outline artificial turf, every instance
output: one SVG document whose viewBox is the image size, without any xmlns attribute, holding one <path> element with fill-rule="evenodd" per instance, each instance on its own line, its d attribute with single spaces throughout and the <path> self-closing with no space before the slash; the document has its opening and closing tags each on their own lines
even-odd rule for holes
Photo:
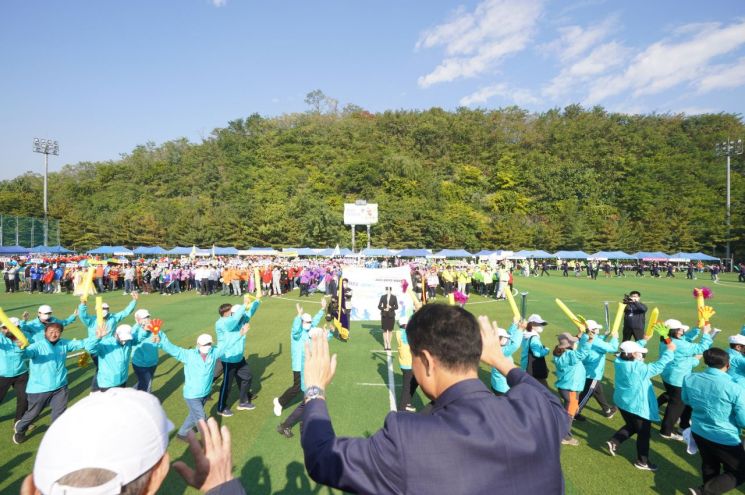
<svg viewBox="0 0 745 495">
<path fill-rule="evenodd" d="M 333 493 L 330 489 L 316 485 L 305 473 L 297 426 L 294 438 L 286 439 L 274 431 L 278 423 L 290 413 L 294 403 L 278 418 L 272 413 L 272 399 L 292 383 L 289 331 L 299 297 L 297 290 L 279 298 L 265 297 L 252 322 L 245 353 L 254 376 L 255 411 L 236 411 L 237 389 L 230 395 L 235 416 L 216 419 L 231 428 L 235 471 L 250 494 Z M 575 312 L 603 323 L 603 301 L 610 301 L 611 321 L 622 295 L 635 288 L 642 293 L 642 301 L 651 308 L 657 306 L 663 319 L 676 318 L 691 326 L 695 324 L 695 302 L 691 289 L 704 285 L 713 288 L 714 298 L 708 302 L 718 310 L 711 323 L 722 331 L 713 344 L 726 349 L 726 337 L 739 332 L 745 321 L 745 284 L 737 283 L 734 276 L 726 275 L 715 285 L 707 277 L 692 282 L 679 273 L 676 279 L 628 278 L 564 278 L 554 271 L 550 277 L 528 278 L 515 276 L 515 288 L 529 292 L 527 313 L 538 313 L 550 322 L 541 338 L 546 346 L 554 347 L 556 334 L 574 329 L 553 300 L 558 296 Z M 654 424 L 650 459 L 660 467 L 656 473 L 636 470 L 632 465 L 635 455 L 635 440 L 624 442 L 615 458 L 607 455 L 602 448 L 609 437 L 624 423 L 619 414 L 609 421 L 602 416 L 593 399 L 583 413 L 588 421 L 575 423 L 573 430 L 581 446 L 561 448 L 567 494 L 687 493 L 687 487 L 700 484 L 699 457 L 685 454 L 685 444 L 661 439 Z M 390 408 L 387 365 L 378 322 L 353 322 L 349 343 L 332 340 L 332 351 L 339 354 L 337 374 L 327 391 L 330 412 L 337 435 L 368 436 L 380 428 Z M 198 334 L 212 332 L 220 303 L 240 301 L 237 297 L 199 296 L 192 292 L 170 296 L 142 295 L 137 306 L 164 320 L 164 329 L 175 344 L 192 347 Z M 34 454 L 49 423 L 49 410 L 45 411 L 25 444 L 15 446 L 11 440 L 15 398 L 11 391 L 0 406 L 0 451 L 6 452 L 0 462 L 0 493 L 18 493 L 22 479 L 33 469 Z M 162 354 L 152 389 L 163 403 L 169 417 L 178 427 L 187 413 L 182 397 L 183 372 L 181 363 Z M 34 315 L 39 304 L 50 304 L 59 319 L 68 316 L 77 305 L 77 298 L 68 295 L 4 294 L 0 294 L 0 306 L 11 316 L 19 316 L 25 309 Z M 485 314 L 506 326 L 512 318 L 507 303 L 473 295 L 465 307 L 476 315 Z M 76 358 L 68 360 L 70 404 L 87 395 L 94 368 L 78 369 Z M 172 469 L 160 492 L 169 494 L 194 493 Z M 191 460 L 185 444 L 174 439 L 168 448 L 172 460 Z M 122 309 L 131 299 L 120 292 L 104 295 L 114 312 Z M 607 397 L 612 397 L 613 356 L 608 356 L 604 384 Z M 306 311 L 313 313 L 319 309 L 320 294 L 301 299 Z M 65 331 L 65 338 L 84 337 L 83 325 L 78 321 Z M 394 354 L 394 376 L 399 394 L 400 376 Z M 214 416 L 217 392 L 206 406 Z M 413 403 L 421 408 L 427 399 L 420 393 Z M 657 346 L 652 346 L 648 360 L 657 359 Z M 482 369 L 481 378 L 488 384 L 488 369 Z M 129 386 L 136 381 L 130 372 Z M 659 377 L 654 382 L 661 392 Z M 553 373 L 548 382 L 553 386 Z M 134 322 L 131 315 L 125 322 Z"/>
</svg>

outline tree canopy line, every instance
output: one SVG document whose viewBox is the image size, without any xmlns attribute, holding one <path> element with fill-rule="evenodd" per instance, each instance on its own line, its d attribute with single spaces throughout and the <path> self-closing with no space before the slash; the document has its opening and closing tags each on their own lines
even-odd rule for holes
<svg viewBox="0 0 745 495">
<path fill-rule="evenodd" d="M 151 245 L 320 246 L 351 246 L 351 229 L 343 224 L 343 203 L 363 199 L 379 204 L 379 223 L 372 227 L 372 246 L 486 249 L 561 249 L 645 251 L 722 251 L 727 238 L 725 222 L 725 158 L 715 156 L 715 142 L 745 137 L 745 125 L 738 114 L 674 115 L 629 115 L 573 105 L 536 114 L 514 106 L 492 110 L 474 109 L 370 112 L 351 104 L 339 110 L 337 101 L 316 90 L 306 97 L 310 111 L 265 118 L 257 114 L 231 121 L 198 144 L 185 139 L 142 145 L 114 161 L 77 163 L 49 176 L 50 216 L 60 219 L 62 245 L 79 249 L 102 245 Z M 0 213 L 42 217 L 42 175 L 30 173 L 0 183 Z M 742 156 L 733 157 L 731 241 L 735 252 L 745 251 L 745 169 Z M 366 243 L 365 229 L 357 229 L 358 245 Z"/>
</svg>

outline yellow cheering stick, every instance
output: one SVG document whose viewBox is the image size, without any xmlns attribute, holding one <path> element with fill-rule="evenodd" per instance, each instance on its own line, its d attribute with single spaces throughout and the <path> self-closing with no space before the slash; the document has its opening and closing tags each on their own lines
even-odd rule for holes
<svg viewBox="0 0 745 495">
<path fill-rule="evenodd" d="M 103 304 L 102 297 L 98 296 L 97 295 L 95 305 L 96 313 L 97 327 L 101 327 L 102 326 L 104 321 L 103 312 Z"/>
<path fill-rule="evenodd" d="M 618 303 L 618 307 L 613 324 L 611 331 L 611 335 L 617 335 L 621 325 L 626 305 L 623 303 Z M 652 311 L 654 312 L 658 308 L 654 308 L 656 309 Z"/>
<path fill-rule="evenodd" d="M 92 266 L 88 268 L 88 269 L 84 276 L 81 286 L 81 300 L 87 302 L 88 297 L 90 293 L 92 287 L 94 274 L 96 269 Z"/>
<path fill-rule="evenodd" d="M 584 321 L 583 323 L 584 318 L 581 319 L 570 310 L 560 299 L 556 298 L 555 301 L 556 303 L 564 313 L 572 322 L 574 324 L 581 330 L 584 325 Z"/>
<path fill-rule="evenodd" d="M 256 297 L 257 299 L 261 299 L 262 295 L 261 283 L 261 279 L 259 269 L 260 268 L 256 267 L 254 269 L 254 282 L 256 290 Z"/>
<path fill-rule="evenodd" d="M 29 343 L 27 338 L 23 332 L 10 320 L 0 307 L 0 323 L 7 328 L 10 332 L 21 344 L 21 348 L 25 348 Z"/>
<path fill-rule="evenodd" d="M 645 331 L 645 340 L 649 340 L 652 336 L 654 332 L 654 325 L 658 322 L 659 318 L 659 310 L 656 306 L 650 313 L 648 322 L 647 327 Z"/>
<path fill-rule="evenodd" d="M 505 293 L 508 302 L 512 311 L 514 317 L 517 318 L 521 318 L 520 312 L 517 306 L 513 296 L 512 292 L 508 287 L 508 289 Z"/>
</svg>

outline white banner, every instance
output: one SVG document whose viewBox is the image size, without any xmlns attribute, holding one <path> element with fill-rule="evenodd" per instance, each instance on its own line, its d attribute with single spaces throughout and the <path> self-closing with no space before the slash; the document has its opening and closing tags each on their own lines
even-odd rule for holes
<svg viewBox="0 0 745 495">
<path fill-rule="evenodd" d="M 351 312 L 350 319 L 354 321 L 380 321 L 380 313 L 378 305 L 381 296 L 385 294 L 385 287 L 392 286 L 392 293 L 397 297 L 399 308 L 397 316 L 401 313 L 406 304 L 412 304 L 402 290 L 402 282 L 406 280 L 408 287 L 412 287 L 410 272 L 408 267 L 377 269 L 349 266 L 344 266 L 343 271 L 343 277 L 348 279 L 349 286 L 352 290 Z"/>
<path fill-rule="evenodd" d="M 344 221 L 345 225 L 372 225 L 378 223 L 378 204 L 369 203 L 369 204 L 360 205 L 352 203 L 344 203 Z"/>
</svg>

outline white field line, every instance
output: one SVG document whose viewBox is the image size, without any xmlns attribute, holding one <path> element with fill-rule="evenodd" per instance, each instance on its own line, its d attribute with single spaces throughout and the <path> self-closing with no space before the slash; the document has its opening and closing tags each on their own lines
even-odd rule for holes
<svg viewBox="0 0 745 495">
<path fill-rule="evenodd" d="M 393 371 L 393 365 L 392 356 L 391 352 L 387 352 L 388 383 L 389 393 L 389 402 L 391 411 L 397 411 L 396 403 L 395 392 L 395 387 Z"/>
</svg>

